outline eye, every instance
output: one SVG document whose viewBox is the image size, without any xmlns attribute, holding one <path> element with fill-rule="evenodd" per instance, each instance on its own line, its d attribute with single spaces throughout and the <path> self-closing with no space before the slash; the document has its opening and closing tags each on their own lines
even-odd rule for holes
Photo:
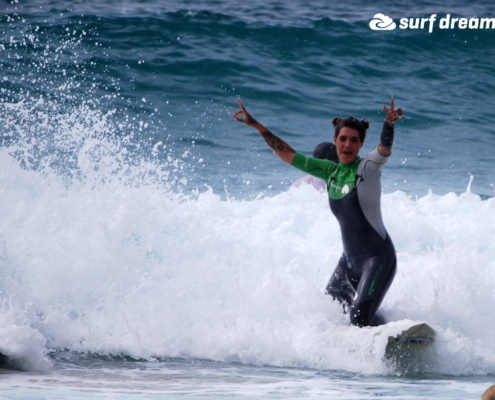
<svg viewBox="0 0 495 400">
<path fill-rule="evenodd" d="M 350 140 L 354 143 L 358 143 L 359 141 L 360 140 L 356 137 L 354 137 Z"/>
<path fill-rule="evenodd" d="M 341 142 L 346 142 L 347 138 L 347 137 L 341 135 L 341 136 L 338 137 L 338 140 Z"/>
</svg>

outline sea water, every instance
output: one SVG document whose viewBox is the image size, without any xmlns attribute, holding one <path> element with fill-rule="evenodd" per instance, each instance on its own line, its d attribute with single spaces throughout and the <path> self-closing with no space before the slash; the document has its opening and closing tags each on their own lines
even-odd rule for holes
<svg viewBox="0 0 495 400">
<path fill-rule="evenodd" d="M 439 18 L 495 18 L 495 7 L 489 2 L 428 2 L 413 5 L 355 2 L 336 5 L 321 1 L 304 2 L 154 1 L 65 2 L 4 2 L 0 16 L 0 218 L 0 352 L 14 360 L 14 368 L 1 371 L 0 396 L 10 399 L 157 398 L 332 398 L 475 399 L 495 381 L 494 311 L 495 307 L 494 182 L 492 171 L 494 146 L 493 109 L 495 33 L 494 29 L 439 29 Z M 428 321 L 438 334 L 427 364 L 405 371 L 383 359 L 385 335 L 366 327 L 343 335 L 349 318 L 323 291 L 342 250 L 339 226 L 329 210 L 327 196 L 310 185 L 290 187 L 302 174 L 278 161 L 256 132 L 232 119 L 239 96 L 252 114 L 299 151 L 310 154 L 317 143 L 331 140 L 331 119 L 352 115 L 372 122 L 362 154 L 376 147 L 385 106 L 393 95 L 407 117 L 397 123 L 394 153 L 383 171 L 383 219 L 397 249 L 398 273 L 381 307 L 387 321 Z M 434 28 L 373 31 L 368 24 L 378 12 L 398 20 L 438 15 Z"/>
</svg>

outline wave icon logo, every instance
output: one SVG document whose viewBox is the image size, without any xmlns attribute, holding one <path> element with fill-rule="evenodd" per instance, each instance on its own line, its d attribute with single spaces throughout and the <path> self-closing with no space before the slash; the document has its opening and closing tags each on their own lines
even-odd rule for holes
<svg viewBox="0 0 495 400">
<path fill-rule="evenodd" d="M 389 17 L 381 13 L 377 13 L 370 22 L 369 25 L 372 30 L 394 30 L 396 27 L 396 23 Z"/>
</svg>

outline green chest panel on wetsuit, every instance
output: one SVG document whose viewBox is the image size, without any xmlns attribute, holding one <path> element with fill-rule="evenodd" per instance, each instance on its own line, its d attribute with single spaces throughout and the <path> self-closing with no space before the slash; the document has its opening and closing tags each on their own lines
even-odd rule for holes
<svg viewBox="0 0 495 400">
<path fill-rule="evenodd" d="M 329 177 L 328 188 L 328 193 L 330 198 L 334 200 L 338 200 L 344 198 L 348 194 L 355 188 L 356 184 L 356 177 L 358 166 L 361 160 L 362 159 L 358 158 L 351 164 L 347 165 L 342 163 L 338 164 L 338 167 L 334 173 Z"/>
</svg>

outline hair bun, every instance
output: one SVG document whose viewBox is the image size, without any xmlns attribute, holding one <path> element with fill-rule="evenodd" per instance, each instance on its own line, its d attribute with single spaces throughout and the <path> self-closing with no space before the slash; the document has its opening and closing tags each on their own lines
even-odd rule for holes
<svg viewBox="0 0 495 400">
<path fill-rule="evenodd" d="M 332 122 L 332 123 L 334 126 L 334 127 L 338 125 L 342 120 L 341 118 L 334 118 Z"/>
<path fill-rule="evenodd" d="M 369 123 L 369 122 L 363 119 L 362 121 L 361 119 L 361 122 L 367 131 L 368 128 L 369 129 L 370 124 Z"/>
</svg>

